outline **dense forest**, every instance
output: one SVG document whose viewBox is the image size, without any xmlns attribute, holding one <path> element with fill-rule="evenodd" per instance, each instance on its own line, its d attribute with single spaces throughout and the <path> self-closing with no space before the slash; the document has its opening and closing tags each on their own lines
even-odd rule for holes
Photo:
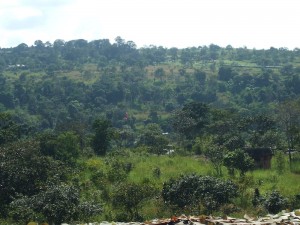
<svg viewBox="0 0 300 225">
<path fill-rule="evenodd" d="M 138 221 L 177 214 L 222 214 L 239 215 L 247 210 L 256 215 L 267 213 L 276 213 L 283 209 L 300 209 L 300 49 L 273 48 L 260 50 L 243 48 L 234 48 L 229 45 L 224 48 L 214 44 L 183 49 L 148 46 L 137 48 L 134 42 L 117 37 L 113 44 L 107 39 L 88 41 L 83 39 L 67 41 L 58 39 L 51 43 L 38 40 L 31 47 L 23 43 L 13 48 L 0 48 L 0 224 L 25 224 L 30 221 L 46 222 L 57 225 L 62 222 L 99 220 Z M 271 167 L 261 169 L 246 149 L 270 150 L 272 154 Z"/>
</svg>

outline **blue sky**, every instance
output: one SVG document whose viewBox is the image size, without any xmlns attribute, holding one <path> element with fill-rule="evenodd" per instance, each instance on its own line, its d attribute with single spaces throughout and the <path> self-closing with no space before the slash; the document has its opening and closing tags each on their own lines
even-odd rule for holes
<svg viewBox="0 0 300 225">
<path fill-rule="evenodd" d="M 91 40 L 108 38 L 113 42 L 115 37 L 120 36 L 127 41 L 132 40 L 140 47 L 152 45 L 178 48 L 216 44 L 224 47 L 230 44 L 234 47 L 244 47 L 260 49 L 274 47 L 286 47 L 290 49 L 300 48 L 300 0 L 295 0 L 0 0 L 0 47 L 14 47 L 21 43 L 32 45 L 37 40 L 48 41 L 52 42 L 57 39 L 70 40 L 82 38 L 91 41 Z"/>
</svg>

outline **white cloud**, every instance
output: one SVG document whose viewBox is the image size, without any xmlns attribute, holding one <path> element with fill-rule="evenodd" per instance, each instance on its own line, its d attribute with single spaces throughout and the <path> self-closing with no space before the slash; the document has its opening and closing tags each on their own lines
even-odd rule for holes
<svg viewBox="0 0 300 225">
<path fill-rule="evenodd" d="M 157 45 L 183 47 L 205 45 L 212 43 L 224 46 L 230 44 L 235 47 L 246 46 L 250 48 L 288 47 L 292 49 L 299 46 L 300 34 L 298 30 L 300 23 L 299 5 L 298 0 L 72 0 L 8 0 L 0 3 L 0 25 L 0 46 L 14 46 L 22 42 L 33 44 L 34 40 L 53 41 L 60 38 L 66 40 L 81 38 L 89 40 L 107 38 L 112 40 L 117 36 L 136 42 L 138 46 L 148 45 L 152 44 Z"/>
</svg>

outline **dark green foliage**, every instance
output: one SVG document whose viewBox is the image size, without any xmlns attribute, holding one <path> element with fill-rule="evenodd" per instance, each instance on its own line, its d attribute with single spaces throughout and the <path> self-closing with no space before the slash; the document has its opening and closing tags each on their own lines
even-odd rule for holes
<svg viewBox="0 0 300 225">
<path fill-rule="evenodd" d="M 32 140 L 24 141 L 15 142 L 9 145 L 0 148 L 0 198 L 1 204 L 0 208 L 2 216 L 6 214 L 7 205 L 19 194 L 29 196 L 37 194 L 40 190 L 44 188 L 47 182 L 56 183 L 65 179 L 65 174 L 68 172 L 62 164 L 47 157 L 41 155 L 39 151 L 39 143 Z"/>
<path fill-rule="evenodd" d="M 148 199 L 151 199 L 155 195 L 157 191 L 155 187 L 149 183 L 136 184 L 132 183 L 123 183 L 119 185 L 118 185 L 113 192 L 112 199 L 112 203 L 114 207 L 119 208 L 123 210 L 128 214 L 126 219 L 128 220 L 126 221 L 139 221 L 142 219 L 140 214 L 139 213 L 141 206 L 142 203 Z"/>
<path fill-rule="evenodd" d="M 0 112 L 0 145 L 2 145 L 6 143 L 14 141 L 20 137 L 20 130 L 21 132 L 20 126 L 13 121 L 11 114 L 4 112 Z"/>
<path fill-rule="evenodd" d="M 300 194 L 296 194 L 291 200 L 291 208 L 294 209 L 299 209 L 300 207 Z"/>
<path fill-rule="evenodd" d="M 228 169 L 230 174 L 233 174 L 233 170 L 236 169 L 239 171 L 241 176 L 244 176 L 246 172 L 254 168 L 254 160 L 244 151 L 240 149 L 236 149 L 238 150 L 228 152 L 225 156 L 224 159 L 224 164 Z"/>
<path fill-rule="evenodd" d="M 201 205 L 205 206 L 205 209 L 210 213 L 218 208 L 222 205 L 230 202 L 231 199 L 237 195 L 237 187 L 230 181 L 224 181 L 220 179 L 213 177 L 208 176 L 188 175 L 183 175 L 176 179 L 172 179 L 165 183 L 164 183 L 162 191 L 162 196 L 164 200 L 168 205 L 177 207 L 181 209 L 186 207 L 195 208 L 199 207 Z"/>
<path fill-rule="evenodd" d="M 80 203 L 79 194 L 79 189 L 73 186 L 65 184 L 61 184 L 57 185 L 53 185 L 49 186 L 44 190 L 35 195 L 28 198 L 28 197 L 19 198 L 13 201 L 10 205 L 11 209 L 11 214 L 14 219 L 18 221 L 29 221 L 30 219 L 34 219 L 39 216 L 43 218 L 51 224 L 61 224 L 62 222 L 73 221 L 77 219 L 78 217 L 83 218 L 88 218 L 93 215 L 101 213 L 101 207 L 99 204 L 95 204 L 88 202 Z"/>
<path fill-rule="evenodd" d="M 275 190 L 266 196 L 266 199 L 264 203 L 265 208 L 271 213 L 275 214 L 288 207 L 288 200 L 281 195 L 278 191 Z"/>
<path fill-rule="evenodd" d="M 61 160 L 62 161 L 70 164 L 74 164 L 76 160 L 79 156 L 79 140 L 77 136 L 72 132 L 63 132 L 62 134 L 56 135 L 52 133 L 46 133 L 41 135 L 40 138 L 40 144 L 41 152 L 43 155 L 50 156 L 57 160 Z"/>
<path fill-rule="evenodd" d="M 114 182 L 116 183 L 124 181 L 127 177 L 133 166 L 132 163 L 128 163 L 112 158 L 108 158 L 108 162 L 106 163 L 110 166 L 109 167 L 107 174 L 107 178 L 110 182 Z"/>
<path fill-rule="evenodd" d="M 222 81 L 228 81 L 233 78 L 235 74 L 231 67 L 220 67 L 219 70 L 218 74 L 218 78 Z"/>
<path fill-rule="evenodd" d="M 252 203 L 254 207 L 258 207 L 264 204 L 265 200 L 265 199 L 260 193 L 258 188 L 255 188 L 254 193 L 253 200 L 252 198 Z"/>
<path fill-rule="evenodd" d="M 145 145 L 149 148 L 149 152 L 155 154 L 160 155 L 166 153 L 166 149 L 168 144 L 168 139 L 162 134 L 163 132 L 159 125 L 158 124 L 150 123 L 151 124 L 147 124 L 145 128 L 142 132 L 142 134 L 140 138 L 139 144 L 144 145 Z"/>
<path fill-rule="evenodd" d="M 206 80 L 207 75 L 206 74 L 204 71 L 196 70 L 194 73 L 194 75 L 196 79 L 199 83 L 200 85 L 204 85 Z"/>
<path fill-rule="evenodd" d="M 195 135 L 200 134 L 208 123 L 209 119 L 209 106 L 206 104 L 198 102 L 193 102 L 188 104 L 187 104 L 180 110 L 176 112 L 173 116 L 173 122 L 172 124 L 175 131 L 189 138 L 195 137 Z"/>
<path fill-rule="evenodd" d="M 134 154 L 142 155 L 163 154 L 168 144 L 174 145 L 177 153 L 186 155 L 196 153 L 210 159 L 217 175 L 221 176 L 224 154 L 228 153 L 225 158 L 225 164 L 231 172 L 238 169 L 243 176 L 252 166 L 252 160 L 238 150 L 249 146 L 257 148 L 275 148 L 289 153 L 292 172 L 298 173 L 297 154 L 291 154 L 300 147 L 299 122 L 300 71 L 297 63 L 300 57 L 299 48 L 291 51 L 284 48 L 257 49 L 235 48 L 229 45 L 225 48 L 215 45 L 194 47 L 182 49 L 151 46 L 138 49 L 134 42 L 117 37 L 113 43 L 106 39 L 89 41 L 82 39 L 65 41 L 59 39 L 51 43 L 38 40 L 31 47 L 23 43 L 14 48 L 1 48 L 0 63 L 0 207 L 2 216 L 10 215 L 24 223 L 33 216 L 43 217 L 44 212 L 31 208 L 17 207 L 34 200 L 35 196 L 44 199 L 52 194 L 48 183 L 53 184 L 53 190 L 63 182 L 76 182 L 84 199 L 92 194 L 95 189 L 100 192 L 103 200 L 110 206 L 112 194 L 111 187 L 132 178 L 131 173 L 137 163 L 117 158 L 124 153 L 123 148 L 134 148 Z M 176 188 L 180 186 L 185 187 L 183 193 L 190 201 L 175 201 L 181 192 L 174 194 L 174 202 L 168 199 L 169 204 L 182 210 L 189 208 L 205 207 L 207 212 L 217 209 L 222 200 L 214 191 L 219 183 L 212 178 L 205 180 L 210 188 L 205 195 L 202 193 L 204 178 L 187 178 L 188 185 L 178 179 L 173 181 Z M 251 200 L 249 189 L 256 187 L 253 180 L 248 182 L 249 175 L 238 180 L 240 208 L 249 207 Z M 125 210 L 125 204 L 116 206 L 112 211 L 106 214 L 107 218 L 140 218 L 140 211 Z M 84 163 L 89 156 L 93 156 L 93 150 L 98 156 L 105 157 L 105 166 L 87 172 Z M 81 202 L 76 206 L 83 213 L 77 217 L 69 216 L 75 212 L 71 209 L 67 220 L 84 218 L 84 214 L 89 216 L 98 208 Z M 166 171 L 161 175 L 162 164 L 148 168 L 158 184 L 169 175 Z M 256 193 L 255 198 L 259 208 L 263 204 L 261 195 Z M 66 165 L 71 166 L 82 179 L 74 178 L 73 171 L 66 169 Z M 232 211 L 233 206 L 221 204 L 225 211 Z M 37 134 L 40 141 L 28 141 Z M 70 188 L 78 197 L 79 189 Z M 188 186 L 192 187 L 196 192 L 188 193 Z M 297 195 L 291 204 L 298 205 Z M 259 188 L 266 192 L 267 185 Z M 13 200 L 14 209 L 8 207 Z M 68 190 L 62 187 L 67 196 Z M 282 168 L 277 170 L 281 175 Z M 188 196 L 199 196 L 196 199 Z"/>
<path fill-rule="evenodd" d="M 214 168 L 217 177 L 222 175 L 222 167 L 225 155 L 227 151 L 226 148 L 212 144 L 209 148 L 204 150 L 204 154 L 211 162 Z"/>
<path fill-rule="evenodd" d="M 93 126 L 94 134 L 92 138 L 92 143 L 91 143 L 94 150 L 97 155 L 105 155 L 109 148 L 111 137 L 112 139 L 112 128 L 110 120 L 98 119 L 94 121 Z"/>
</svg>

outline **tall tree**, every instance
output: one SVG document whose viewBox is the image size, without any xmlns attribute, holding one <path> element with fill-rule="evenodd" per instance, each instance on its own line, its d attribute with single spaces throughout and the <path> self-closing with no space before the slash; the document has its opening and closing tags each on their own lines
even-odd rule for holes
<svg viewBox="0 0 300 225">
<path fill-rule="evenodd" d="M 94 134 L 92 138 L 92 146 L 94 150 L 94 152 L 98 155 L 105 155 L 106 153 L 109 148 L 111 139 L 113 134 L 111 122 L 109 120 L 103 119 L 98 119 L 94 121 L 93 126 Z"/>
<path fill-rule="evenodd" d="M 300 100 L 296 101 L 287 101 L 283 103 L 279 106 L 279 120 L 284 132 L 286 139 L 289 156 L 289 161 L 291 167 L 292 161 L 292 149 L 293 151 L 298 143 L 299 145 L 300 129 Z"/>
</svg>

